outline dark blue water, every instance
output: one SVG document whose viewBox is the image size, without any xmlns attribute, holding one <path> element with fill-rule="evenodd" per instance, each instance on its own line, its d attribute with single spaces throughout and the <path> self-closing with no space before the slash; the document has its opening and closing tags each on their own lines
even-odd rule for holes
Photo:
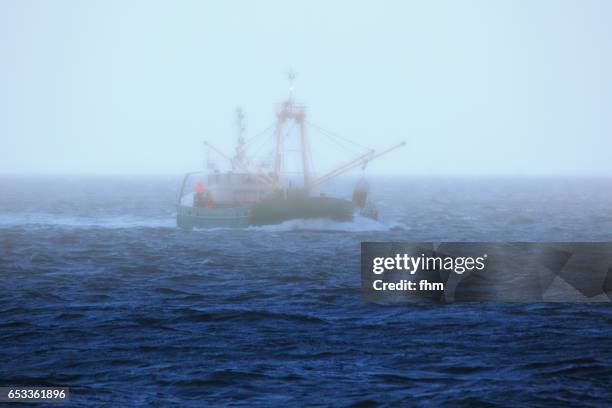
<svg viewBox="0 0 612 408">
<path fill-rule="evenodd" d="M 612 307 L 593 304 L 431 304 L 381 305 L 364 303 L 360 297 L 359 248 L 360 241 L 461 241 L 612 241 L 612 180 L 513 179 L 382 179 L 370 181 L 383 218 L 381 224 L 361 219 L 350 225 L 325 221 L 296 221 L 277 226 L 239 230 L 181 231 L 172 226 L 178 179 L 4 178 L 0 180 L 0 386 L 70 386 L 73 405 L 158 405 L 201 406 L 214 404 L 281 405 L 498 406 L 608 406 L 612 396 Z M 340 194 L 349 194 L 350 184 L 341 182 L 331 188 Z"/>
</svg>

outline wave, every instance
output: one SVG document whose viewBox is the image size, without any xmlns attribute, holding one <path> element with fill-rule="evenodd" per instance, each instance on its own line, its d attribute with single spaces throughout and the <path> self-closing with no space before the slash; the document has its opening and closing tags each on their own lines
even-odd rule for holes
<svg viewBox="0 0 612 408">
<path fill-rule="evenodd" d="M 335 221 L 331 219 L 320 218 L 314 219 L 296 219 L 286 221 L 280 224 L 272 225 L 247 227 L 246 229 L 252 231 L 277 232 L 302 231 L 318 231 L 341 232 L 362 232 L 383 231 L 404 230 L 408 228 L 403 224 L 398 222 L 382 222 L 361 216 L 356 215 L 352 221 Z"/>
<path fill-rule="evenodd" d="M 71 216 L 39 213 L 34 214 L 0 215 L 0 227 L 33 226 L 56 226 L 86 228 L 149 228 L 172 227 L 176 226 L 175 218 L 173 216 L 163 217 L 141 217 L 128 215 L 122 216 L 105 216 L 101 217 Z"/>
</svg>

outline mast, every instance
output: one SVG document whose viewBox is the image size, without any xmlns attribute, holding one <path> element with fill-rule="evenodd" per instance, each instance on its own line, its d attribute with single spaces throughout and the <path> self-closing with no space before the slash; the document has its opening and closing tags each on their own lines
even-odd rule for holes
<svg viewBox="0 0 612 408">
<path fill-rule="evenodd" d="M 232 161 L 232 166 L 235 171 L 237 164 L 244 164 L 245 154 L 245 142 L 244 133 L 245 129 L 244 118 L 244 113 L 241 107 L 236 108 L 236 116 L 237 132 L 238 134 L 237 139 L 237 143 L 234 157 Z"/>
<path fill-rule="evenodd" d="M 306 139 L 304 117 L 302 116 L 299 122 L 300 128 L 300 138 L 301 150 L 302 162 L 304 189 L 310 189 L 310 173 L 308 164 L 309 160 L 308 144 Z"/>
<path fill-rule="evenodd" d="M 276 139 L 275 150 L 274 178 L 278 181 L 280 181 L 280 176 L 282 171 L 283 163 L 283 148 L 282 127 L 284 120 L 282 116 L 282 112 L 277 112 L 277 120 L 275 132 L 276 135 L 275 138 Z"/>
<path fill-rule="evenodd" d="M 277 181 L 280 181 L 284 170 L 284 165 L 285 147 L 283 131 L 288 121 L 292 121 L 299 126 L 300 145 L 304 187 L 307 190 L 310 186 L 310 175 L 309 162 L 310 154 L 306 137 L 305 124 L 305 118 L 306 114 L 304 106 L 295 104 L 293 96 L 294 88 L 295 73 L 291 70 L 288 74 L 289 85 L 289 96 L 287 100 L 283 102 L 280 109 L 277 113 L 277 121 L 275 133 L 276 140 L 274 174 Z"/>
</svg>

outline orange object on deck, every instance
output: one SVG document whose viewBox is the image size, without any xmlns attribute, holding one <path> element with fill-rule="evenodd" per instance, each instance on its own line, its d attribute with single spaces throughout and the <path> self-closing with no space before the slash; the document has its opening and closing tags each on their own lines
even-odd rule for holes
<svg viewBox="0 0 612 408">
<path fill-rule="evenodd" d="M 204 192 L 205 188 L 205 184 L 201 182 L 199 182 L 194 185 L 194 190 L 199 193 Z"/>
<path fill-rule="evenodd" d="M 206 195 L 204 200 L 204 204 L 205 208 L 213 208 L 214 206 L 214 202 L 212 198 L 212 195 L 209 190 Z"/>
</svg>

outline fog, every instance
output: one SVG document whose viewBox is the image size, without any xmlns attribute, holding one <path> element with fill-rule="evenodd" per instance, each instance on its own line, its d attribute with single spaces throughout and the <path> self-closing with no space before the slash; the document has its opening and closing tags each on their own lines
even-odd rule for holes
<svg viewBox="0 0 612 408">
<path fill-rule="evenodd" d="M 364 145 L 381 148 L 406 139 L 407 146 L 370 165 L 372 173 L 428 175 L 612 175 L 612 2 L 600 1 L 296 1 L 0 1 L 0 174 L 177 174 L 202 167 L 202 140 L 207 139 L 229 152 L 235 141 L 234 111 L 238 105 L 245 110 L 247 135 L 255 135 L 274 121 L 275 105 L 288 95 L 287 70 L 296 70 L 295 97 L 308 107 L 308 120 Z"/>
</svg>

